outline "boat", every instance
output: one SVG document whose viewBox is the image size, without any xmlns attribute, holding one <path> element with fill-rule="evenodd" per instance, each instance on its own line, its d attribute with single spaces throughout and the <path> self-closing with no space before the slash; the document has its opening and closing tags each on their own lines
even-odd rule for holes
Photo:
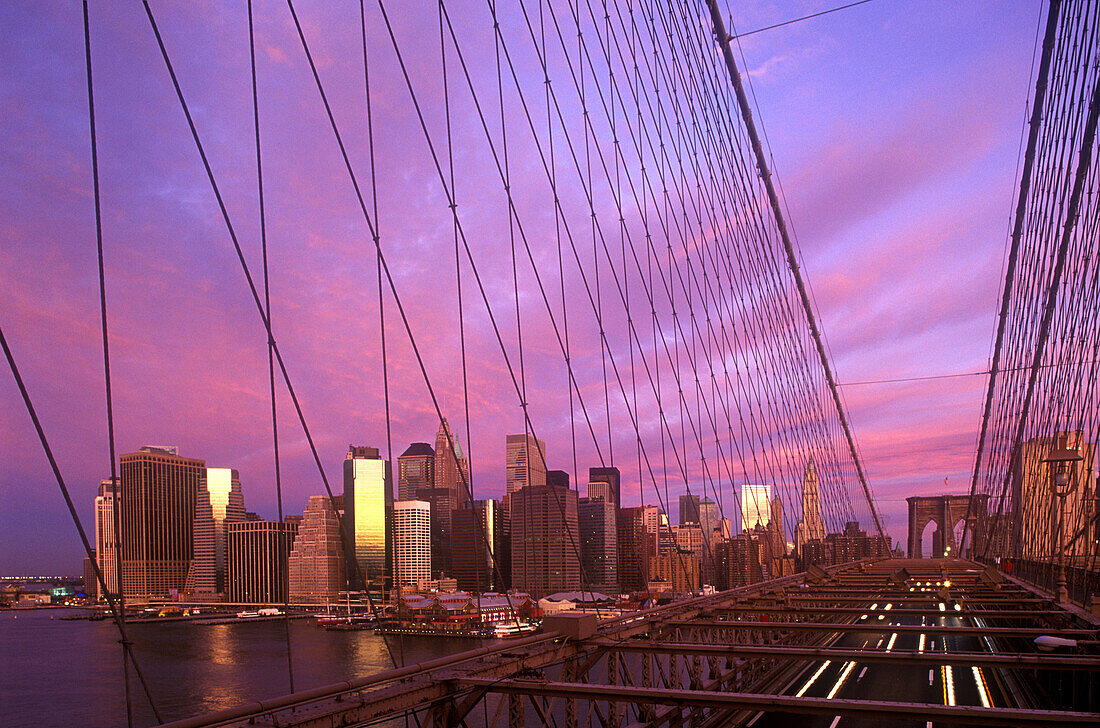
<svg viewBox="0 0 1100 728">
<path fill-rule="evenodd" d="M 331 631 L 356 631 L 371 630 L 375 627 L 373 623 L 364 621 L 355 621 L 349 618 L 333 621 L 328 621 L 321 625 L 325 629 Z"/>
<path fill-rule="evenodd" d="M 539 626 L 535 624 L 527 622 L 518 623 L 513 621 L 498 624 L 493 627 L 493 637 L 500 639 L 513 639 L 539 631 Z"/>
<path fill-rule="evenodd" d="M 243 611 L 236 614 L 237 618 L 242 619 L 257 618 L 260 616 L 259 612 L 253 611 Z"/>
</svg>

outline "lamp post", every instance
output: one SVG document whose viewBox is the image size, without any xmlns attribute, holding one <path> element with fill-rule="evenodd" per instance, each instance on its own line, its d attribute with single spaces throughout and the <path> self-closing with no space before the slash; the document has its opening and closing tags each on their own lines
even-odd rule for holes
<svg viewBox="0 0 1100 728">
<path fill-rule="evenodd" d="M 1075 490 L 1077 463 L 1083 459 L 1078 450 L 1071 448 L 1066 445 L 1053 450 L 1044 462 L 1050 466 L 1051 509 L 1057 505 L 1058 511 L 1056 538 L 1054 546 L 1057 552 L 1056 597 L 1060 603 L 1068 601 L 1064 564 L 1064 546 L 1062 539 L 1065 497 Z"/>
</svg>

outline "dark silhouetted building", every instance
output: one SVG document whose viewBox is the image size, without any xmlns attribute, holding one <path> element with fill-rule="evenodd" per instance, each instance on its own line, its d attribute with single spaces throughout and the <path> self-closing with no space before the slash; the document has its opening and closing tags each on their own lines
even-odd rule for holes
<svg viewBox="0 0 1100 728">
<path fill-rule="evenodd" d="M 501 568 L 502 510 L 496 501 L 487 499 L 475 501 L 469 507 L 456 510 L 452 513 L 453 530 L 451 547 L 454 576 L 461 590 L 476 594 L 488 591 L 503 591 L 506 587 L 494 571 L 494 558 Z"/>
<path fill-rule="evenodd" d="M 621 480 L 620 471 L 615 467 L 590 467 L 589 472 L 588 497 L 602 497 L 617 508 L 621 507 Z"/>
<path fill-rule="evenodd" d="M 561 471 L 551 471 L 547 476 L 547 485 L 529 485 L 511 492 L 512 587 L 538 597 L 561 591 L 573 591 L 581 587 L 577 512 L 578 506 L 577 494 L 568 487 L 568 475 Z"/>
<path fill-rule="evenodd" d="M 648 536 L 645 521 L 645 506 L 619 508 L 617 529 L 618 541 L 618 576 L 620 589 L 624 591 L 635 591 L 645 589 L 648 581 L 648 555 L 651 540 Z"/>
<path fill-rule="evenodd" d="M 411 500 L 416 498 L 416 492 L 422 489 L 435 487 L 435 451 L 428 443 L 412 443 L 398 458 L 398 499 L 403 500 Z"/>
<path fill-rule="evenodd" d="M 716 554 L 718 588 L 723 590 L 755 583 L 764 580 L 760 562 L 760 542 L 748 534 L 741 534 L 717 543 Z"/>
<path fill-rule="evenodd" d="M 679 495 L 679 525 L 683 525 L 691 523 L 699 523 L 700 514 L 699 509 L 700 499 L 698 495 L 689 494 Z"/>
<path fill-rule="evenodd" d="M 580 536 L 581 564 L 586 584 L 591 587 L 612 590 L 618 590 L 618 558 L 617 509 L 613 503 L 605 501 L 602 497 L 590 497 L 580 499 L 578 506 L 578 524 Z"/>
</svg>

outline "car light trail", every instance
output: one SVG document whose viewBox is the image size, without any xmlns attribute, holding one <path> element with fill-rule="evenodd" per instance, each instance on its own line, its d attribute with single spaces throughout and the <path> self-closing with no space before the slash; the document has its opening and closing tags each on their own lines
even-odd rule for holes
<svg viewBox="0 0 1100 728">
<path fill-rule="evenodd" d="M 984 675 L 981 669 L 976 666 L 972 666 L 972 670 L 978 690 L 980 700 L 983 706 L 987 708 L 993 707 L 992 701 L 990 697 Z"/>
<path fill-rule="evenodd" d="M 805 685 L 796 693 L 796 697 L 802 697 L 824 671 L 832 662 L 827 659 L 811 677 Z"/>
<path fill-rule="evenodd" d="M 855 662 L 847 662 L 836 683 L 827 695 L 827 699 L 832 699 L 839 691 L 856 664 Z"/>
</svg>

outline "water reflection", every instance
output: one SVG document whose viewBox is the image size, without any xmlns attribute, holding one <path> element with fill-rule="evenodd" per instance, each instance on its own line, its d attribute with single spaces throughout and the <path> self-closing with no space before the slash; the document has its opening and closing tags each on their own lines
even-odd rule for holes
<svg viewBox="0 0 1100 728">
<path fill-rule="evenodd" d="M 61 621 L 62 610 L 38 610 L 17 613 L 0 612 L 0 697 L 4 725 L 71 726 L 125 726 L 126 718 L 118 635 L 111 622 Z M 201 626 L 182 623 L 129 625 L 133 646 L 164 720 L 174 720 L 289 692 L 285 626 L 277 622 L 252 622 L 239 624 Z M 289 628 L 296 691 L 370 675 L 393 667 L 382 638 L 367 632 L 329 632 L 318 628 L 310 620 L 295 620 Z M 481 646 L 478 640 L 438 639 L 407 636 L 393 640 L 394 659 L 409 665 Z M 136 725 L 149 725 L 155 722 L 136 682 L 133 683 Z"/>
</svg>

